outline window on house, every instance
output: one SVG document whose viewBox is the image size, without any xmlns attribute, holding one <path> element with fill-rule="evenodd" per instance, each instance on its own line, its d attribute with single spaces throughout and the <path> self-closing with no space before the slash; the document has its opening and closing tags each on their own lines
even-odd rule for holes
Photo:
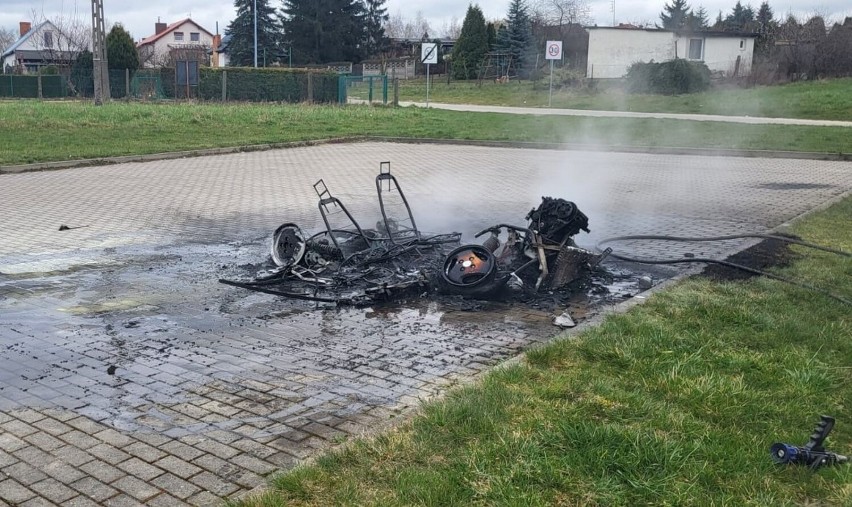
<svg viewBox="0 0 852 507">
<path fill-rule="evenodd" d="M 191 34 L 190 32 L 190 41 L 195 42 L 199 42 L 200 40 L 200 33 L 196 32 L 192 32 Z"/>
<path fill-rule="evenodd" d="M 689 51 L 688 58 L 691 60 L 701 60 L 703 55 L 703 39 L 689 39 Z"/>
<path fill-rule="evenodd" d="M 53 35 L 52 31 L 46 31 L 43 33 L 44 45 L 47 48 L 52 48 L 53 46 Z"/>
<path fill-rule="evenodd" d="M 740 46 L 739 44 L 740 49 L 744 49 L 745 47 L 745 40 L 740 40 Z"/>
<path fill-rule="evenodd" d="M 182 32 L 174 32 L 174 40 L 177 41 L 183 41 L 184 39 L 184 33 Z"/>
</svg>

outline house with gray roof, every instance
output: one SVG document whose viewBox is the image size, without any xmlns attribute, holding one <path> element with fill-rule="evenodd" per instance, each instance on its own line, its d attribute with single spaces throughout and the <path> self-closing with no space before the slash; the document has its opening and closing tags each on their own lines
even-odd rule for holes
<svg viewBox="0 0 852 507">
<path fill-rule="evenodd" d="M 81 50 L 86 49 L 80 47 L 50 21 L 45 21 L 33 27 L 29 22 L 20 22 L 20 37 L 0 55 L 0 69 L 4 73 L 37 73 L 41 67 L 52 65 L 68 65 L 75 59 Z"/>
</svg>

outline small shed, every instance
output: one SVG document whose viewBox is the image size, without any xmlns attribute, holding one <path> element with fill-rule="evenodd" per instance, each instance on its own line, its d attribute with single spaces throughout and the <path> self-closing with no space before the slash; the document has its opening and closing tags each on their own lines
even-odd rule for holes
<svg viewBox="0 0 852 507">
<path fill-rule="evenodd" d="M 681 31 L 620 26 L 618 27 L 587 27 L 589 38 L 587 69 L 586 75 L 590 78 L 622 78 L 633 63 L 654 61 L 659 62 L 680 58 L 704 62 L 711 71 L 730 77 L 750 75 L 757 34 L 741 32 L 695 31 Z"/>
</svg>

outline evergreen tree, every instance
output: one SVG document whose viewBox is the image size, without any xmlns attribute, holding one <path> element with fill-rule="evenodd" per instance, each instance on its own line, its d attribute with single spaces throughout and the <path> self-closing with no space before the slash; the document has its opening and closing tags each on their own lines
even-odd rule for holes
<svg viewBox="0 0 852 507">
<path fill-rule="evenodd" d="M 106 37 L 107 55 L 108 65 L 109 69 L 130 69 L 134 71 L 139 68 L 139 58 L 136 46 L 131 36 L 123 27 L 120 23 L 116 23 L 109 32 Z"/>
<path fill-rule="evenodd" d="M 264 66 L 264 56 L 267 65 L 278 59 L 281 30 L 274 16 L 275 12 L 267 0 L 234 0 L 234 5 L 237 10 L 237 15 L 224 32 L 231 37 L 228 49 L 230 65 L 235 66 L 254 66 L 254 13 L 253 9 L 255 1 L 257 5 L 257 44 L 258 66 Z"/>
<path fill-rule="evenodd" d="M 738 0 L 733 9 L 732 13 L 727 16 L 724 21 L 724 29 L 727 31 L 740 31 L 747 30 L 755 20 L 755 14 L 751 6 L 743 6 L 740 0 Z"/>
<path fill-rule="evenodd" d="M 497 42 L 498 38 L 498 34 L 496 26 L 496 23 L 488 23 L 487 28 L 487 32 L 488 50 L 491 51 L 495 49 Z"/>
<path fill-rule="evenodd" d="M 293 63 L 360 62 L 364 55 L 363 38 L 366 25 L 364 4 L 359 0 L 284 0 L 281 15 L 281 20 L 286 38 L 291 46 Z"/>
<path fill-rule="evenodd" d="M 688 27 L 688 22 L 692 14 L 691 10 L 686 1 L 687 0 L 672 0 L 672 5 L 666 4 L 664 7 L 664 11 L 660 13 L 660 18 L 662 22 L 662 28 L 670 30 L 680 30 Z"/>
<path fill-rule="evenodd" d="M 774 19 L 774 13 L 766 0 L 760 6 L 755 20 L 757 24 L 758 37 L 756 41 L 755 52 L 760 56 L 765 58 L 769 56 L 775 43 L 775 35 L 779 24 Z"/>
<path fill-rule="evenodd" d="M 453 69 L 453 78 L 458 79 L 475 79 L 488 49 L 488 37 L 484 14 L 478 5 L 469 5 L 463 24 L 460 35 L 454 47 L 452 55 Z"/>
<path fill-rule="evenodd" d="M 529 57 L 532 40 L 531 24 L 525 0 L 511 0 L 506 21 L 506 29 L 498 40 L 497 45 L 499 49 L 511 55 L 514 68 L 524 75 L 528 74 Z"/>
<path fill-rule="evenodd" d="M 688 17 L 686 25 L 686 28 L 696 31 L 705 30 L 709 27 L 709 20 L 707 12 L 703 6 L 699 6 L 697 10 L 691 12 Z"/>
<path fill-rule="evenodd" d="M 388 39 L 385 33 L 384 25 L 389 19 L 385 5 L 386 0 L 364 0 L 364 21 L 365 25 L 364 52 L 367 56 L 374 56 L 385 50 L 388 46 Z"/>
</svg>

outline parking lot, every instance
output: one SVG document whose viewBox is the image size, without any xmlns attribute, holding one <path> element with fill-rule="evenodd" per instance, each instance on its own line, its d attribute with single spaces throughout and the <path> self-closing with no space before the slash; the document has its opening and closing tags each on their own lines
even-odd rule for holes
<svg viewBox="0 0 852 507">
<path fill-rule="evenodd" d="M 66 505 L 115 504 L 208 505 L 263 484 L 265 474 L 290 467 L 330 445 L 397 421 L 424 400 L 555 334 L 548 311 L 498 304 L 443 306 L 431 301 L 362 309 L 317 308 L 218 284 L 217 278 L 250 276 L 268 257 L 268 237 L 279 224 L 292 221 L 311 231 L 321 226 L 313 185 L 320 177 L 363 224 L 374 224 L 379 215 L 374 182 L 381 161 L 390 161 L 423 231 L 474 233 L 497 222 L 518 223 L 546 195 L 573 200 L 590 219 L 591 234 L 579 234 L 577 243 L 590 248 L 603 237 L 626 234 L 705 236 L 766 231 L 852 189 L 852 166 L 849 162 L 536 150 L 440 145 L 354 143 L 0 176 L 0 505 L 35 501 Z M 695 245 L 638 243 L 625 245 L 632 255 L 677 258 L 685 255 L 720 257 L 746 244 L 736 241 Z"/>
</svg>

